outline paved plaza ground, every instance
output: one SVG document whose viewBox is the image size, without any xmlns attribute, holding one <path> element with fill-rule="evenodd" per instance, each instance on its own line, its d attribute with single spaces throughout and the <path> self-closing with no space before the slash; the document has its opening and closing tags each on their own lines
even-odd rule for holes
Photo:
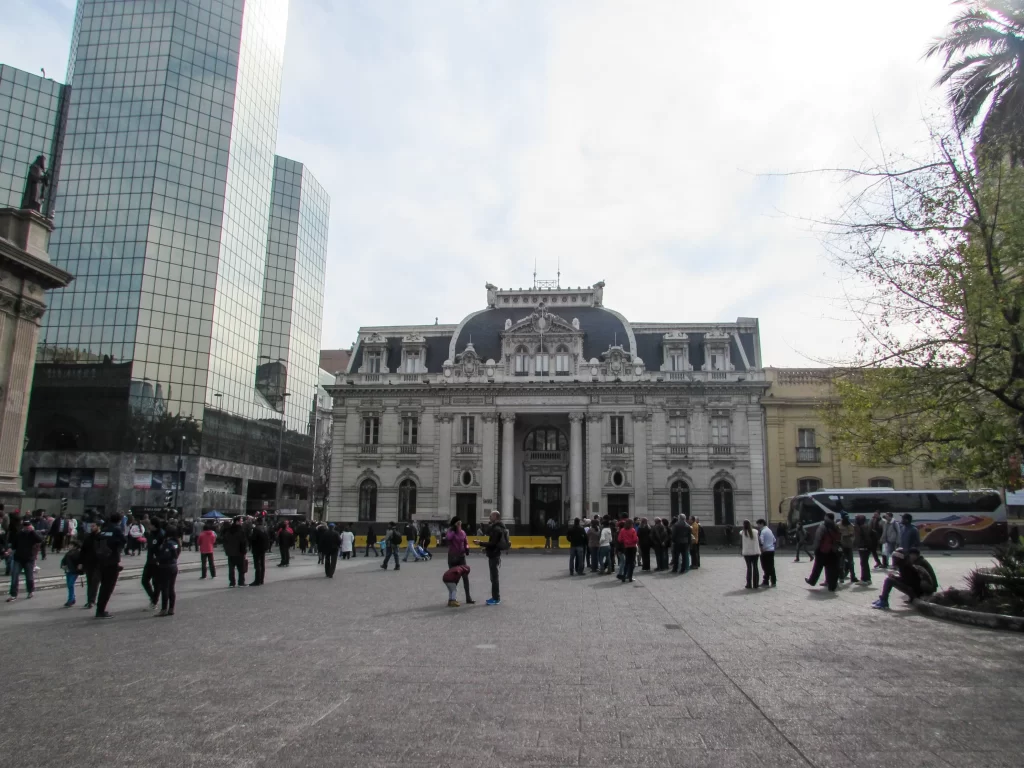
<svg viewBox="0 0 1024 768">
<path fill-rule="evenodd" d="M 0 732 L 0 759 L 9 766 L 203 766 L 287 768 L 291 766 L 769 766 L 1018 766 L 1024 713 L 1024 636 L 945 623 L 920 616 L 895 599 L 890 614 L 869 609 L 877 588 L 845 587 L 835 597 L 805 587 L 806 568 L 780 553 L 778 589 L 743 590 L 743 560 L 737 555 L 706 555 L 701 569 L 683 576 L 641 575 L 629 586 L 607 576 L 568 577 L 566 556 L 512 553 L 502 565 L 503 605 L 489 608 L 487 569 L 482 556 L 471 558 L 475 605 L 449 610 L 440 580 L 444 557 L 383 573 L 372 558 L 340 563 L 335 579 L 326 581 L 312 558 L 295 557 L 290 569 L 270 568 L 264 588 L 228 589 L 224 572 L 213 582 L 182 574 L 177 616 L 160 620 L 147 611 L 138 580 L 126 581 L 113 598 L 114 621 L 97 621 L 81 608 L 62 609 L 63 590 L 40 591 L 33 600 L 0 606 L 0 683 L 7 703 Z M 957 582 L 980 556 L 932 556 L 942 586 Z"/>
</svg>

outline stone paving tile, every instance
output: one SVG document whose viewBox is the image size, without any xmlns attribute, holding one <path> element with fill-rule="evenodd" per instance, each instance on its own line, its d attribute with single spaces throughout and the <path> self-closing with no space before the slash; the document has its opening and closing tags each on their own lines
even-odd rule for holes
<svg viewBox="0 0 1024 768">
<path fill-rule="evenodd" d="M 440 562 L 384 573 L 369 560 L 341 563 L 337 579 L 327 582 L 312 563 L 272 572 L 266 588 L 228 591 L 221 582 L 182 581 L 176 618 L 153 620 L 136 581 L 120 586 L 113 601 L 114 622 L 94 622 L 82 612 L 62 610 L 57 590 L 0 611 L 0 642 L 19 651 L 0 656 L 0 680 L 23 694 L 5 713 L 0 752 L 30 766 L 231 766 L 235 768 L 336 765 L 468 766 L 803 766 L 846 768 L 903 763 L 909 766 L 1019 766 L 1019 726 L 1024 714 L 1024 637 L 932 621 L 901 606 L 886 615 L 869 608 L 874 591 L 849 586 L 827 598 L 801 584 L 808 566 L 779 562 L 780 587 L 754 593 L 734 587 L 744 570 L 740 557 L 707 556 L 701 569 L 679 577 L 642 575 L 632 587 L 605 577 L 568 578 L 555 557 L 514 554 L 502 566 L 504 605 L 445 609 Z M 934 557 L 941 584 L 957 581 L 973 559 Z M 486 597 L 486 564 L 474 555 L 471 578 L 477 597 Z M 38 729 L 60 711 L 60 737 L 45 737 Z M 86 704 L 67 708 L 69 690 Z"/>
</svg>

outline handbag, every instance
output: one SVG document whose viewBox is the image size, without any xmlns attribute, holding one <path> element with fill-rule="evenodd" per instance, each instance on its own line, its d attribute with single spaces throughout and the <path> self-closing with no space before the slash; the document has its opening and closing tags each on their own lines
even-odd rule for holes
<svg viewBox="0 0 1024 768">
<path fill-rule="evenodd" d="M 242 571 L 243 575 L 247 574 L 249 570 L 249 560 L 247 556 L 243 556 Z"/>
</svg>

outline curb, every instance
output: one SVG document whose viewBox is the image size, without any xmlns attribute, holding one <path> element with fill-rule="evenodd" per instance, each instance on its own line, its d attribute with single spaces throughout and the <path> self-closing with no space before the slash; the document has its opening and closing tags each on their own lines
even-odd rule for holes
<svg viewBox="0 0 1024 768">
<path fill-rule="evenodd" d="M 918 600 L 914 602 L 919 612 L 931 617 L 992 629 L 1024 632 L 1024 617 L 1018 617 L 1000 614 L 993 614 L 940 605 L 924 600 Z"/>
</svg>

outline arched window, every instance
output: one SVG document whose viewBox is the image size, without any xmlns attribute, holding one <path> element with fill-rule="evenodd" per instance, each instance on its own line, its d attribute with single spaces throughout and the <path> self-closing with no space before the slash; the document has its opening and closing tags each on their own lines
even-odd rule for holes
<svg viewBox="0 0 1024 768">
<path fill-rule="evenodd" d="M 690 489 L 687 483 L 681 480 L 673 482 L 670 489 L 671 493 L 671 507 L 670 511 L 672 517 L 682 516 L 689 517 L 690 513 Z"/>
<path fill-rule="evenodd" d="M 544 348 L 540 348 L 535 358 L 534 373 L 539 376 L 545 376 L 549 374 L 550 368 L 550 358 L 548 352 Z"/>
<path fill-rule="evenodd" d="M 372 480 L 366 479 L 361 483 L 359 493 L 359 502 L 358 517 L 359 521 L 368 522 L 376 521 L 377 490 L 377 485 Z"/>
<path fill-rule="evenodd" d="M 399 496 L 398 517 L 399 521 L 411 521 L 416 512 L 416 498 L 417 490 L 415 482 L 410 479 L 404 479 L 399 486 Z"/>
<path fill-rule="evenodd" d="M 734 525 L 734 509 L 733 490 L 731 485 L 726 480 L 720 480 L 713 487 L 715 525 Z"/>
<path fill-rule="evenodd" d="M 798 480 L 797 494 L 811 493 L 820 490 L 822 487 L 822 481 L 818 478 L 802 478 Z"/>
<path fill-rule="evenodd" d="M 518 346 L 514 353 L 514 373 L 518 376 L 524 376 L 529 374 L 529 352 L 525 346 Z"/>
<path fill-rule="evenodd" d="M 527 435 L 524 445 L 524 449 L 528 451 L 568 451 L 568 442 L 563 432 L 553 426 L 537 427 Z"/>
<path fill-rule="evenodd" d="M 555 375 L 568 375 L 571 373 L 570 368 L 570 354 L 568 349 L 565 345 L 561 345 L 556 349 L 555 356 Z"/>
</svg>

